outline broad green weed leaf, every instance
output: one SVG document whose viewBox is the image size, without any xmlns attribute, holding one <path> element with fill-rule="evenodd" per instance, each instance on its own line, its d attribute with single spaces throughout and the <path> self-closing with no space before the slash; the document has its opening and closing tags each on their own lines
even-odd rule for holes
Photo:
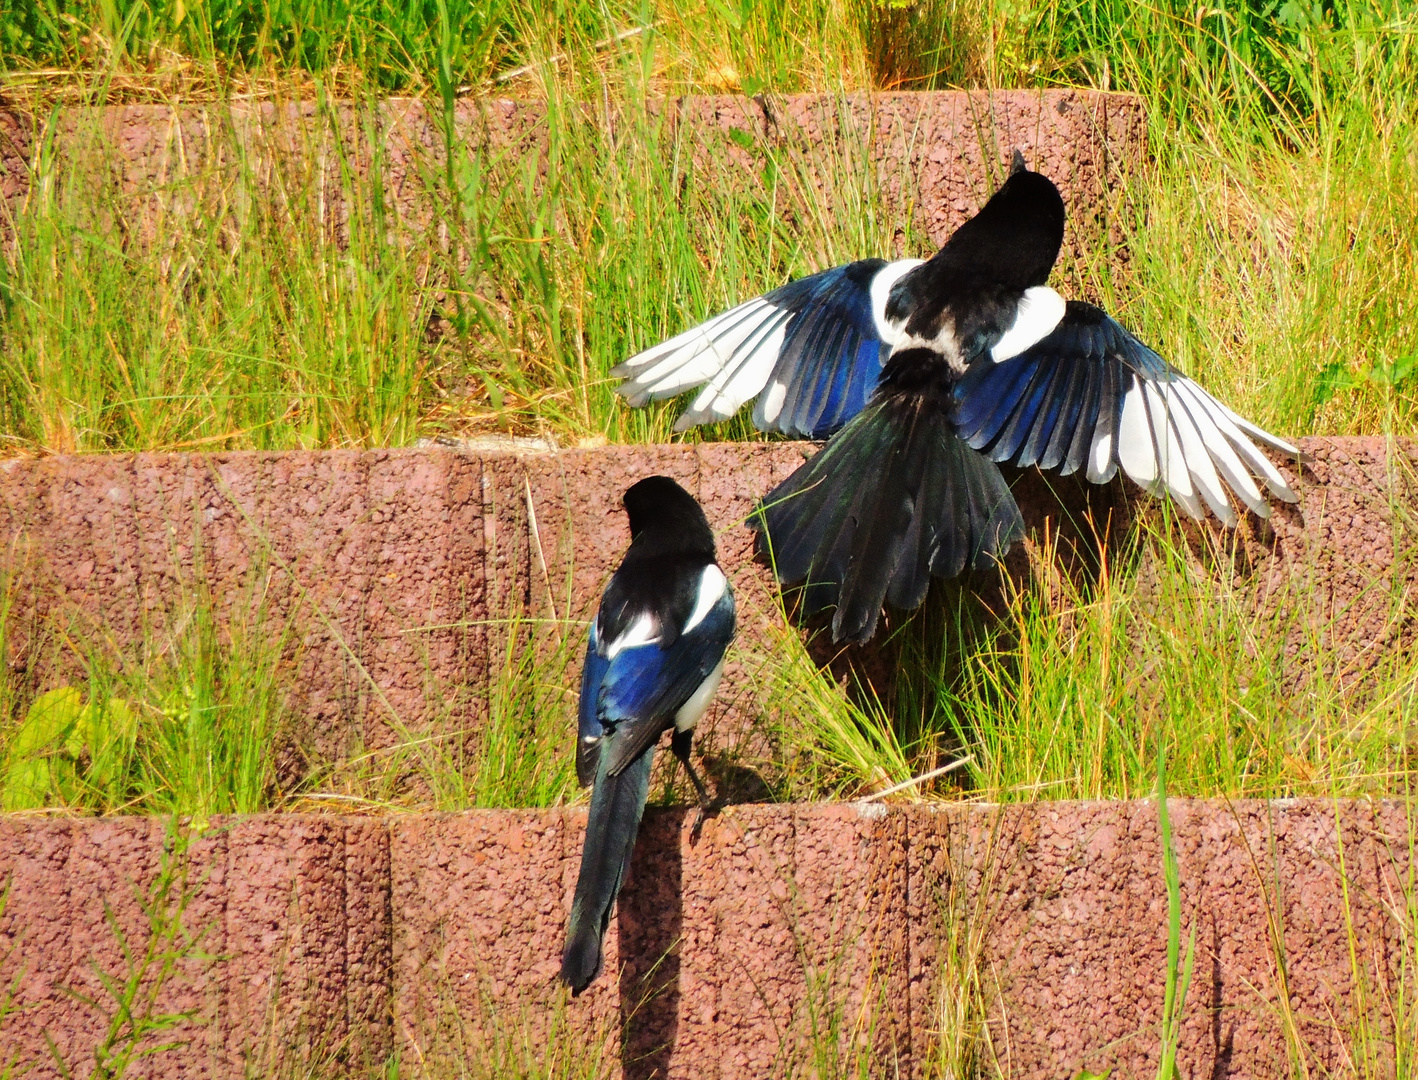
<svg viewBox="0 0 1418 1080">
<path fill-rule="evenodd" d="M 90 762 L 86 778 L 88 783 L 97 787 L 105 787 L 116 777 L 131 749 L 136 737 L 137 717 L 128 702 L 120 698 L 110 698 L 100 712 L 92 701 L 86 715 L 92 710 L 92 715 L 87 726 L 86 739 Z"/>
<path fill-rule="evenodd" d="M 5 811 L 11 811 L 41 808 L 47 804 L 51 786 L 51 774 L 48 760 L 41 757 L 23 759 L 13 762 L 7 769 L 3 791 L 0 795 L 0 803 Z"/>
<path fill-rule="evenodd" d="M 26 718 L 10 746 L 9 759 L 14 762 L 31 757 L 67 737 L 79 720 L 84 710 L 82 695 L 76 687 L 66 686 L 48 692 L 36 698 L 28 711 Z"/>
<path fill-rule="evenodd" d="M 108 737 L 110 742 L 121 740 L 131 741 L 136 736 L 137 726 L 137 715 L 126 700 L 119 698 L 110 698 L 107 703 Z"/>
<path fill-rule="evenodd" d="M 97 701 L 91 699 L 83 708 L 76 723 L 69 729 L 64 742 L 64 749 L 68 756 L 76 759 L 82 755 L 86 746 L 91 748 L 96 745 L 93 735 L 96 727 L 102 727 L 104 719 L 102 711 Z"/>
</svg>

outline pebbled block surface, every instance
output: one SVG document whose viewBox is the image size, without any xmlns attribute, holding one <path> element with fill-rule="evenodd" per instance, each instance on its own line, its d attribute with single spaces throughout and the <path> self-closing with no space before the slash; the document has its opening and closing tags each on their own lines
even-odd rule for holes
<svg viewBox="0 0 1418 1080">
<path fill-rule="evenodd" d="M 0 874 L 8 886 L 0 927 L 0 975 L 15 997 L 0 1017 L 0 1054 L 31 1076 L 89 1075 L 97 1055 L 124 1050 L 127 1028 L 109 1038 L 110 989 L 131 983 L 136 1017 L 170 1022 L 139 1034 L 136 1076 L 220 1078 L 294 1073 L 364 1076 L 392 1050 L 434 1072 L 449 1066 L 502 1076 L 528 1062 L 573 1061 L 605 1077 L 779 1077 L 815 1070 L 886 1076 L 940 1075 L 952 1037 L 1018 1079 L 1073 1077 L 1082 1067 L 1137 1079 L 1155 1075 L 1166 962 L 1167 905 L 1155 801 L 1014 806 L 759 805 L 730 807 L 695 831 L 690 811 L 650 810 L 608 935 L 605 973 L 575 1001 L 555 980 L 584 828 L 584 810 L 562 809 L 365 818 L 267 815 L 214 821 L 199 835 L 154 819 L 0 818 Z M 1313 1075 L 1342 1071 L 1365 1023 L 1378 1076 L 1393 1068 L 1395 1004 L 1415 963 L 1411 925 L 1415 820 L 1402 800 L 1175 801 L 1169 802 L 1181 880 L 1184 941 L 1196 932 L 1195 973 L 1182 1011 L 1181 1075 L 1262 1079 L 1286 1072 L 1293 1052 Z M 969 968 L 980 975 L 974 1006 L 961 1012 L 957 977 Z"/>
</svg>

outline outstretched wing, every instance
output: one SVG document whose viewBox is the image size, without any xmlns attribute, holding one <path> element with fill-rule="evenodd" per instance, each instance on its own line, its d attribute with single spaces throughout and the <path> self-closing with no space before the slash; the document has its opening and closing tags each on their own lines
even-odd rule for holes
<svg viewBox="0 0 1418 1080">
<path fill-rule="evenodd" d="M 872 393 L 897 332 L 885 321 L 884 310 L 891 286 L 921 261 L 868 259 L 840 266 L 795 281 L 736 307 L 618 365 L 610 374 L 627 380 L 617 389 L 635 407 L 704 385 L 704 389 L 675 423 L 677 432 L 702 423 L 727 419 L 748 401 L 759 396 L 753 419 L 760 430 L 824 439 L 859 412 Z"/>
<path fill-rule="evenodd" d="M 1051 334 L 1020 354 L 1004 361 L 979 360 L 955 387 L 954 427 L 961 437 L 994 461 L 1070 473 L 1083 469 L 1090 482 L 1105 483 L 1121 470 L 1155 495 L 1170 495 L 1193 517 L 1202 518 L 1206 506 L 1228 527 L 1239 521 L 1226 492 L 1228 488 L 1259 517 L 1271 513 L 1257 480 L 1275 497 L 1291 503 L 1299 499 L 1255 442 L 1295 457 L 1299 449 L 1243 419 L 1166 362 L 1100 309 L 1082 302 L 1069 302 L 1063 318 Z"/>
</svg>

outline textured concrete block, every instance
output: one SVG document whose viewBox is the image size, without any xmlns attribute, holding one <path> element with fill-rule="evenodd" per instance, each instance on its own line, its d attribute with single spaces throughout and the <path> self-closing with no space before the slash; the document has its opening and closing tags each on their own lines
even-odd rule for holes
<svg viewBox="0 0 1418 1080">
<path fill-rule="evenodd" d="M 1015 1077 L 1056 1077 L 1109 1068 L 1123 1078 L 1155 1075 L 1166 956 L 1167 903 L 1155 801 L 889 808 L 854 805 L 733 807 L 696 828 L 690 810 L 650 810 L 608 935 L 606 973 L 574 1002 L 555 981 L 584 828 L 584 810 L 496 811 L 374 819 L 272 815 L 213 821 L 203 834 L 177 834 L 165 820 L 0 818 L 0 868 L 9 888 L 0 928 L 0 973 L 16 997 L 0 1021 L 0 1054 L 38 1076 L 89 1072 L 108 1035 L 104 997 L 135 973 L 139 1016 L 178 1019 L 150 1037 L 172 1045 L 140 1061 L 134 1075 L 232 1077 L 304 1069 L 323 1075 L 362 1075 L 392 1049 L 431 1068 L 458 1061 L 492 1069 L 523 1056 L 600 1056 L 612 1077 L 771 1077 L 813 1069 L 907 1076 L 953 1067 L 950 1039 Z M 1181 883 L 1183 939 L 1196 927 L 1195 973 L 1182 1015 L 1182 1074 L 1266 1078 L 1288 1069 L 1293 1049 L 1312 1073 L 1342 1070 L 1361 1022 L 1369 1027 L 1380 1072 L 1393 1062 L 1392 1003 L 1411 975 L 1413 817 L 1400 800 L 1233 802 L 1176 799 L 1170 805 Z M 176 960 L 164 976 L 133 962 L 169 950 Z M 960 999 L 957 980 L 974 971 L 980 994 Z"/>
<path fill-rule="evenodd" d="M 739 755 L 763 758 L 764 669 L 783 625 L 778 591 L 745 523 L 754 503 L 814 451 L 809 443 L 619 447 L 551 453 L 400 451 L 49 458 L 0 466 L 0 521 L 10 530 L 0 559 L 12 587 L 7 639 L 12 674 L 38 689 L 85 677 L 71 649 L 53 656 L 40 646 L 57 625 L 83 630 L 81 640 L 122 653 L 184 625 L 194 605 L 208 604 L 219 623 L 282 645 L 304 746 L 334 760 L 356 745 L 379 746 L 431 725 L 475 743 L 489 688 L 523 647 L 551 655 L 557 636 L 580 635 L 629 539 L 619 497 L 632 482 L 657 471 L 677 477 L 701 497 L 737 598 L 740 628 L 716 702 L 702 723 L 697 741 L 737 798 L 748 792 L 732 765 Z M 1418 571 L 1402 549 L 1405 521 L 1418 496 L 1412 481 L 1418 446 L 1374 437 L 1301 439 L 1315 461 L 1299 469 L 1281 463 L 1302 497 L 1298 507 L 1277 505 L 1270 520 L 1248 519 L 1237 534 L 1187 522 L 1178 534 L 1209 572 L 1238 590 L 1255 611 L 1281 617 L 1297 680 L 1315 655 L 1313 640 L 1338 659 L 1332 674 L 1345 684 L 1418 641 Z M 1025 471 L 1012 478 L 1032 536 L 1005 559 L 1005 571 L 1019 584 L 1035 571 L 1028 547 L 1051 543 L 1068 573 L 1096 574 L 1100 545 L 1119 544 L 1133 515 L 1161 515 L 1161 505 L 1120 483 L 1099 487 Z M 809 648 L 839 676 L 861 676 L 889 701 L 903 639 L 842 651 L 819 634 Z M 979 571 L 962 587 L 986 606 L 1000 602 L 1002 577 Z M 574 689 L 581 649 L 571 641 L 546 679 Z"/>
<path fill-rule="evenodd" d="M 693 96 L 647 105 L 657 123 L 701 159 L 719 142 L 739 183 L 754 183 L 750 151 L 715 134 L 737 128 L 790 155 L 789 183 L 800 173 L 822 211 L 830 214 L 845 179 L 858 186 L 866 163 L 889 208 L 902 215 L 914 211 L 917 226 L 936 244 L 975 209 L 1001 178 L 1015 147 L 1058 182 L 1071 208 L 1069 244 L 1091 238 L 1116 215 L 1122 180 L 1144 160 L 1146 127 L 1142 103 L 1136 96 L 1076 90 L 1036 91 L 856 93 L 840 97 L 806 94 L 767 98 Z M 343 103 L 230 102 L 225 107 L 138 105 L 68 109 L 53 117 L 0 111 L 0 195 L 15 206 L 29 189 L 28 159 L 49 133 L 61 168 L 80 173 L 86 183 L 114 192 L 138 236 L 150 235 L 158 219 L 182 213 L 228 214 L 233 185 L 257 195 L 275 188 L 305 197 L 336 242 L 347 240 L 350 208 L 347 180 L 379 170 L 391 220 L 412 231 L 425 227 L 433 212 L 425 176 L 438 172 L 446 150 L 441 120 L 417 100 L 391 98 L 369 108 Z M 453 118 L 456 137 L 467 149 L 485 151 L 493 161 L 533 158 L 546 173 L 546 105 L 539 101 L 481 100 L 458 101 Z M 596 126 L 620 119 L 602 114 L 599 105 L 586 118 Z"/>
<path fill-rule="evenodd" d="M 826 216 L 831 216 L 843 192 L 856 193 L 840 172 L 858 169 L 863 156 L 874 169 L 876 185 L 887 206 L 899 213 L 914 208 L 916 226 L 937 246 L 982 205 L 1007 172 L 1012 154 L 1018 148 L 1032 167 L 1047 174 L 1059 187 L 1070 212 L 1065 245 L 1078 251 L 1090 249 L 1121 209 L 1123 180 L 1145 159 L 1146 117 L 1140 100 L 1130 95 L 1071 90 L 1016 90 L 987 92 L 857 93 L 843 96 L 803 94 L 774 99 L 727 96 L 692 97 L 682 100 L 677 122 L 696 136 L 698 160 L 705 161 L 712 153 L 725 154 L 742 169 L 753 167 L 752 152 L 740 144 L 719 145 L 704 135 L 717 131 L 746 132 L 787 153 L 795 169 L 783 181 L 792 184 L 799 174 Z"/>
</svg>

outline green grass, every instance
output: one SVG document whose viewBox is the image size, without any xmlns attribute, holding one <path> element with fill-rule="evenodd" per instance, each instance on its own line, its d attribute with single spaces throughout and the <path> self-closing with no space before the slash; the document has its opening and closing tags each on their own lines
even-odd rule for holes
<svg viewBox="0 0 1418 1080">
<path fill-rule="evenodd" d="M 1166 752 L 1174 794 L 1228 798 L 1408 794 L 1418 719 L 1418 661 L 1410 650 L 1353 638 L 1300 564 L 1262 599 L 1256 582 L 1226 571 L 1231 556 L 1158 514 L 1138 525 L 1103 558 L 1097 573 L 1067 573 L 1047 544 L 1032 545 L 1029 570 L 989 602 L 988 574 L 940 594 L 887 644 L 898 678 L 881 696 L 819 663 L 792 625 L 769 619 L 766 639 L 740 654 L 750 681 L 739 708 L 761 702 L 754 733 L 709 753 L 753 780 L 758 799 L 858 798 L 907 785 L 890 798 L 974 798 L 994 802 L 1141 797 L 1153 790 L 1156 754 Z M 358 715 L 346 733 L 303 720 L 303 627 L 319 622 L 351 658 L 351 644 L 300 595 L 278 612 L 268 605 L 269 581 L 255 572 L 247 588 L 216 603 L 212 591 L 190 580 L 167 612 L 149 612 L 138 639 L 127 642 L 61 606 L 33 627 L 3 686 L 6 720 L 0 730 L 5 807 L 209 815 L 286 808 L 369 811 L 558 805 L 579 798 L 570 753 L 584 625 L 573 620 L 518 615 L 482 626 L 494 648 L 488 686 L 446 685 L 428 668 L 422 719 L 398 716 L 357 663 L 351 671 L 389 737 L 366 750 Z M 1413 615 L 1402 584 L 1418 554 L 1410 521 L 1398 512 L 1392 579 L 1377 578 L 1362 602 L 1386 611 L 1396 634 Z M 683 799 L 685 786 L 678 781 L 657 789 L 661 800 Z M 908 782 L 958 760 L 964 767 L 919 783 Z M 16 617 L 2 609 L 0 638 Z"/>
<path fill-rule="evenodd" d="M 92 178 L 42 154 L 33 195 L 17 207 L 0 277 L 0 415 L 12 449 L 60 450 L 403 445 L 430 434 L 487 430 L 549 433 L 560 439 L 664 440 L 671 407 L 634 414 L 612 396 L 604 373 L 626 355 L 742 298 L 828 264 L 894 249 L 924 254 L 926 243 L 876 196 L 874 179 L 824 150 L 760 155 L 752 177 L 673 133 L 641 103 L 693 89 L 846 90 L 882 85 L 1092 85 L 1140 92 L 1150 106 L 1152 167 L 1133 184 L 1121 227 L 1132 259 L 1123 266 L 1103 247 L 1062 263 L 1056 275 L 1069 291 L 1101 297 L 1141 335 L 1243 412 L 1286 433 L 1411 431 L 1418 384 L 1418 335 L 1411 314 L 1418 232 L 1413 14 L 1372 0 L 1354 0 L 1317 13 L 1296 2 L 1266 11 L 1077 2 L 972 8 L 940 1 L 782 0 L 687 9 L 433 5 L 398 16 L 365 6 L 13 4 L 5 81 L 16 101 L 82 100 L 219 98 L 232 91 L 281 98 L 403 89 L 425 94 L 439 114 L 461 90 L 486 91 L 499 72 L 535 65 L 504 89 L 548 102 L 546 168 L 475 147 L 425 160 L 428 228 L 395 230 L 386 191 L 346 167 L 324 191 L 309 161 L 278 161 L 279 197 L 251 198 L 250 164 L 170 178 L 148 194 L 165 208 L 148 235 L 133 227 L 132 207 Z M 801 176 L 808 166 L 831 177 L 847 208 L 829 217 Z M 654 30 L 598 48 L 607 35 L 654 21 Z M 347 229 L 329 226 L 334 195 L 351 210 Z M 165 82 L 167 71 L 201 73 L 200 86 Z M 748 437 L 742 419 L 708 436 Z"/>
<path fill-rule="evenodd" d="M 431 193 L 418 229 L 398 227 L 385 191 L 342 161 L 327 182 L 303 156 L 276 159 L 277 197 L 257 197 L 253 162 L 197 167 L 142 192 L 162 209 L 148 232 L 134 227 L 133 205 L 47 149 L 36 162 L 30 197 L 0 216 L 0 435 L 8 452 L 408 445 L 423 436 L 493 431 L 624 442 L 668 440 L 675 405 L 634 413 L 612 396 L 605 372 L 627 354 L 785 279 L 864 254 L 925 253 L 925 243 L 845 151 L 757 152 L 753 173 L 671 131 L 644 102 L 686 92 L 1080 85 L 1141 93 L 1148 106 L 1150 167 L 1129 186 L 1121 227 L 1129 260 L 1101 245 L 1059 265 L 1061 288 L 1100 299 L 1163 353 L 1245 414 L 1285 433 L 1413 433 L 1418 412 L 1418 124 L 1417 12 L 1385 0 L 1219 5 L 923 0 L 709 0 L 699 5 L 553 3 L 303 4 L 0 0 L 0 93 L 45 115 L 53 103 L 376 97 L 390 91 L 423 95 L 440 114 L 458 94 L 505 93 L 547 102 L 545 168 L 447 136 L 457 152 L 416 162 Z M 1056 572 L 1046 549 L 990 619 L 959 589 L 906 629 L 898 646 L 917 677 L 884 702 L 836 684 L 787 633 L 756 676 L 766 695 L 764 759 L 750 760 L 775 798 L 848 798 L 880 791 L 968 754 L 966 769 L 895 796 L 1013 801 L 1140 796 L 1152 791 L 1161 754 L 1172 793 L 1228 796 L 1411 794 L 1418 662 L 1395 648 L 1360 669 L 1299 576 L 1266 606 L 1154 519 L 1091 581 Z M 117 648 L 94 629 L 55 623 L 38 644 L 68 671 L 63 709 L 37 712 L 39 662 L 0 678 L 0 723 L 8 806 L 201 815 L 248 810 L 553 805 L 576 797 L 568 742 L 580 627 L 565 622 L 553 649 L 534 633 L 507 633 L 479 738 L 456 726 L 466 688 L 434 687 L 447 731 L 404 730 L 392 748 L 331 762 L 299 751 L 298 641 L 256 594 L 221 616 L 196 586 L 132 648 Z M 990 1074 L 985 911 L 958 887 L 941 898 L 947 933 L 932 1076 Z M 598 1048 L 537 1046 L 508 1013 L 484 1045 L 450 1015 L 446 1060 L 381 1062 L 380 1076 L 595 1076 L 605 1071 Z M 1390 1044 L 1366 1016 L 1392 1015 L 1400 1075 L 1412 1074 L 1413 880 L 1392 911 L 1404 940 L 1397 1001 L 1383 1000 L 1354 967 L 1356 1031 L 1339 1033 L 1360 1075 L 1382 1074 Z M 814 1064 L 842 1071 L 829 1000 Z M 829 216 L 806 176 L 827 173 L 846 211 Z M 1401 519 L 1394 560 L 1412 565 L 1412 523 Z M 1169 876 L 1169 950 L 1176 955 L 1182 923 Z M 754 438 L 741 418 L 705 437 Z M 115 1001 L 131 999 L 141 977 L 112 984 Z M 0 639 L 10 621 L 8 584 L 0 593 Z M 101 173 L 112 152 L 90 131 Z M 1395 595 L 1394 624 L 1413 615 Z"/>
<path fill-rule="evenodd" d="M 970 768 L 973 788 L 993 800 L 1138 797 L 1148 792 L 1158 745 L 1166 746 L 1173 793 L 1202 796 L 1356 795 L 1406 790 L 1414 763 L 1410 732 L 1418 713 L 1418 662 L 1402 649 L 1383 649 L 1340 633 L 1343 613 L 1324 610 L 1303 567 L 1261 604 L 1254 583 L 1221 581 L 1218 569 L 1190 558 L 1176 531 L 1137 535 L 1137 549 L 1123 565 L 1109 565 L 1094 585 L 1047 573 L 1011 596 L 1002 620 L 986 626 L 936 671 L 934 705 L 959 742 L 975 756 Z M 1411 601 L 1396 595 L 1390 605 L 1397 626 L 1411 616 Z M 1400 541 L 1399 565 L 1413 565 L 1412 537 Z M 1366 602 L 1384 605 L 1381 579 L 1372 586 Z"/>
<path fill-rule="evenodd" d="M 483 624 L 495 642 L 487 687 L 447 686 L 431 671 L 426 684 L 431 703 L 430 721 L 416 726 L 394 717 L 394 742 L 384 748 L 317 764 L 294 802 L 295 807 L 340 811 L 415 809 L 449 811 L 483 808 L 549 807 L 575 800 L 578 793 L 573 750 L 580 663 L 584 652 L 585 624 L 569 620 L 538 620 L 516 617 Z"/>
<path fill-rule="evenodd" d="M 60 809 L 80 813 L 146 813 L 206 817 L 263 810 L 280 801 L 279 753 L 290 753 L 294 724 L 289 673 L 300 650 L 288 633 L 290 625 L 270 616 L 258 591 L 229 606 L 221 618 L 211 595 L 199 587 L 180 597 L 173 611 L 149 619 L 139 640 L 120 647 L 106 631 L 78 620 L 56 619 L 44 625 L 26 657 L 27 676 L 6 679 L 11 702 L 3 734 L 3 798 L 5 810 Z M 26 679 L 41 670 L 62 685 L 37 695 Z"/>
</svg>

